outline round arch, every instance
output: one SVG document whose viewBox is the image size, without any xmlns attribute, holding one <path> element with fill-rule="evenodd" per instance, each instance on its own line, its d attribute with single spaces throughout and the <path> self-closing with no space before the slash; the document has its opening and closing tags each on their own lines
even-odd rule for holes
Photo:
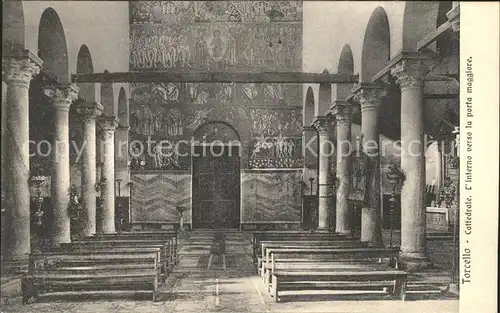
<svg viewBox="0 0 500 313">
<path fill-rule="evenodd" d="M 100 92 L 101 103 L 103 107 L 103 114 L 110 117 L 112 116 L 116 116 L 115 112 L 114 99 L 114 95 L 113 84 L 108 82 L 103 82 L 105 83 L 101 83 Z M 110 73 L 106 70 L 104 70 L 104 73 Z"/>
<path fill-rule="evenodd" d="M 362 47 L 361 60 L 360 82 L 365 83 L 372 83 L 372 77 L 386 65 L 390 58 L 390 35 L 389 24 L 386 12 L 383 8 L 379 6 L 373 12 L 368 22 L 366 29 Z"/>
<path fill-rule="evenodd" d="M 91 54 L 87 46 L 85 44 L 80 47 L 77 57 L 77 65 L 76 70 L 77 74 L 86 74 L 93 73 L 93 64 Z M 95 83 L 78 83 L 77 85 L 80 90 L 80 96 L 86 99 L 86 101 L 91 102 L 95 101 Z"/>
<path fill-rule="evenodd" d="M 123 126 L 128 127 L 129 125 L 129 107 L 126 93 L 124 88 L 122 87 L 121 87 L 119 92 L 118 99 L 118 116 L 120 125 Z"/>
<path fill-rule="evenodd" d="M 70 83 L 69 65 L 67 44 L 63 26 L 57 13 L 53 8 L 49 7 L 43 11 L 39 25 L 38 48 L 38 56 L 44 61 L 43 66 L 43 70 L 47 73 L 56 76 L 60 83 Z"/>
<path fill-rule="evenodd" d="M 315 116 L 326 116 L 330 108 L 332 97 L 332 84 L 330 83 L 323 83 L 319 85 L 318 101 L 315 104 Z M 324 74 L 328 74 L 328 70 L 325 69 L 321 72 Z"/>
<path fill-rule="evenodd" d="M 308 87 L 304 104 L 303 121 L 303 125 L 306 126 L 310 126 L 314 118 L 315 103 L 314 98 L 314 93 L 312 87 Z"/>
<path fill-rule="evenodd" d="M 351 48 L 349 44 L 345 44 L 342 49 L 340 55 L 337 69 L 337 73 L 342 74 L 347 74 L 354 75 L 354 63 L 353 54 Z M 339 101 L 344 101 L 348 97 L 351 92 L 352 84 L 334 84 L 336 91 L 334 100 Z"/>
<path fill-rule="evenodd" d="M 219 141 L 223 143 L 233 142 L 237 142 L 241 143 L 241 139 L 238 132 L 232 125 L 225 121 L 207 121 L 199 126 L 193 133 L 193 139 L 201 143 L 202 142 L 210 142 Z"/>
<path fill-rule="evenodd" d="M 402 51 L 416 51 L 418 42 L 423 39 L 426 35 L 435 30 L 437 26 L 440 7 L 444 8 L 449 5 L 447 2 L 429 1 L 406 1 L 403 18 L 402 47 Z"/>
<path fill-rule="evenodd" d="M 3 13 L 2 14 L 3 20 L 2 24 L 3 38 L 3 52 L 6 56 L 9 53 L 14 53 L 21 50 L 25 49 L 25 27 L 23 6 L 21 1 L 4 1 L 2 4 Z"/>
</svg>

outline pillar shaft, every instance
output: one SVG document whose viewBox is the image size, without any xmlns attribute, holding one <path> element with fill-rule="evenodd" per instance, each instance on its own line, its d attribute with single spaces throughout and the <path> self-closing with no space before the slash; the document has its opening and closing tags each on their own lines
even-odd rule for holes
<svg viewBox="0 0 500 313">
<path fill-rule="evenodd" d="M 33 76 L 39 73 L 42 62 L 37 57 L 26 51 L 23 56 L 4 59 L 2 63 L 7 89 L 6 93 L 7 101 L 5 111 L 5 118 L 6 124 L 5 135 L 2 139 L 5 148 L 4 155 L 5 159 L 4 176 L 5 180 L 2 186 L 5 191 L 6 227 L 3 251 L 3 257 L 8 260 L 19 260 L 26 259 L 30 249 L 30 203 L 29 178 L 29 148 L 28 144 L 29 138 L 29 85 Z"/>
<path fill-rule="evenodd" d="M 102 168 L 102 174 L 101 181 L 103 181 L 101 192 L 102 203 L 103 207 L 101 212 L 100 221 L 101 219 L 100 228 L 96 231 L 103 233 L 115 233 L 115 154 L 115 143 L 114 136 L 118 121 L 117 117 L 100 117 L 101 129 L 100 138 L 102 150 L 101 152 Z"/>
<path fill-rule="evenodd" d="M 378 111 L 385 93 L 384 89 L 377 86 L 369 85 L 359 85 L 354 92 L 356 100 L 360 103 L 361 109 L 361 127 L 363 139 L 363 151 L 366 156 L 366 183 L 365 200 L 362 207 L 361 218 L 361 241 L 373 245 L 382 245 L 381 213 L 380 198 L 380 169 Z"/>
<path fill-rule="evenodd" d="M 83 138 L 83 148 L 81 160 L 81 179 L 83 216 L 81 222 L 82 224 L 80 237 L 90 236 L 96 234 L 96 148 L 96 117 L 102 113 L 103 107 L 99 103 L 93 102 L 95 103 L 85 103 L 77 108 L 77 111 L 82 118 Z"/>
<path fill-rule="evenodd" d="M 318 214 L 319 222 L 318 229 L 330 230 L 334 224 L 335 216 L 334 199 L 335 185 L 335 177 L 332 165 L 332 159 L 335 154 L 335 149 L 333 141 L 333 126 L 330 118 L 326 117 L 317 117 L 313 122 L 315 128 L 317 129 L 319 137 L 319 154 L 318 158 L 319 163 L 318 180 Z"/>
<path fill-rule="evenodd" d="M 408 260 L 408 267 L 418 267 L 423 266 L 427 263 L 426 240 L 425 182 L 424 111 L 423 83 L 422 79 L 429 70 L 429 65 L 422 60 L 402 60 L 391 69 L 392 75 L 396 77 L 401 90 L 401 167 L 405 177 L 401 192 L 401 244 L 402 258 Z"/>
<path fill-rule="evenodd" d="M 53 146 L 52 154 L 53 160 L 53 170 L 51 178 L 51 196 L 53 211 L 53 227 L 51 231 L 51 245 L 58 245 L 61 243 L 67 243 L 71 241 L 70 230 L 69 202 L 70 198 L 70 168 L 69 149 L 70 145 L 69 138 L 69 110 L 72 103 L 78 96 L 78 87 L 71 85 L 61 86 L 54 86 L 44 87 L 47 95 L 51 98 L 54 109 L 54 123 Z"/>
<path fill-rule="evenodd" d="M 338 184 L 336 194 L 336 232 L 342 234 L 349 234 L 352 232 L 353 214 L 354 213 L 349 210 L 348 199 L 350 192 L 350 166 L 351 144 L 351 119 L 352 109 L 348 103 L 336 103 L 333 108 L 332 113 L 336 117 L 337 129 L 337 166 L 336 171 Z"/>
</svg>

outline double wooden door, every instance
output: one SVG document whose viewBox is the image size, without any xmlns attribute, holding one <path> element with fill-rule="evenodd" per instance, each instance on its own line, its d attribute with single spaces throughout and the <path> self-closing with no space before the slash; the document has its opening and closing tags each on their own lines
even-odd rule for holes
<svg viewBox="0 0 500 313">
<path fill-rule="evenodd" d="M 217 229 L 226 228 L 238 228 L 240 220 L 240 160 L 237 146 L 195 146 L 193 157 L 193 198 L 192 202 L 193 212 L 193 228 L 213 228 Z"/>
</svg>

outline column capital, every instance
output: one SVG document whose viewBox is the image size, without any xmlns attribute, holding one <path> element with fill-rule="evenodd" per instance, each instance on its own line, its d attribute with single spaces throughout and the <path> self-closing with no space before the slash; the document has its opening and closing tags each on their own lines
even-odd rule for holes
<svg viewBox="0 0 500 313">
<path fill-rule="evenodd" d="M 423 88 L 424 80 L 425 76 L 430 72 L 435 65 L 435 63 L 432 59 L 423 57 L 421 58 L 414 58 L 402 59 L 393 66 L 390 71 L 392 76 L 396 77 L 396 83 L 400 85 L 401 90 L 415 88 Z"/>
<path fill-rule="evenodd" d="M 321 134 L 328 134 L 332 132 L 333 130 L 334 119 L 332 117 L 328 116 L 317 116 L 319 117 L 315 117 L 312 123 L 312 126 Z"/>
<path fill-rule="evenodd" d="M 74 84 L 58 84 L 54 85 L 48 85 L 43 87 L 45 95 L 51 99 L 53 107 L 57 110 L 65 111 L 69 111 L 71 105 L 78 97 L 79 92 L 79 88 Z"/>
<path fill-rule="evenodd" d="M 348 122 L 352 119 L 351 118 L 353 112 L 353 109 L 350 103 L 346 101 L 334 101 L 330 109 L 331 114 L 335 117 L 337 122 Z"/>
<path fill-rule="evenodd" d="M 100 116 L 98 120 L 102 130 L 109 131 L 115 131 L 115 130 L 118 126 L 119 119 L 117 117 L 113 116 Z"/>
<path fill-rule="evenodd" d="M 103 111 L 103 107 L 100 103 L 96 102 L 82 102 L 76 107 L 76 111 L 79 116 L 85 121 L 89 121 L 94 120 L 99 116 L 101 115 Z"/>
<path fill-rule="evenodd" d="M 313 126 L 309 126 L 305 125 L 303 126 L 302 127 L 302 131 L 316 131 L 316 128 Z"/>
<path fill-rule="evenodd" d="M 126 126 L 118 125 L 116 128 L 116 130 L 119 130 L 128 131 L 126 132 L 130 131 L 131 127 L 130 126 Z"/>
<path fill-rule="evenodd" d="M 360 83 L 359 84 L 355 84 L 352 90 L 352 98 L 360 104 L 361 111 L 370 110 L 377 110 L 380 106 L 384 97 L 386 96 L 387 92 L 383 85 L 376 84 L 372 84 Z"/>
<path fill-rule="evenodd" d="M 8 83 L 15 83 L 24 85 L 28 87 L 31 80 L 35 75 L 39 74 L 42 67 L 43 61 L 35 55 L 29 50 L 23 50 L 18 53 L 7 55 L 3 57 L 2 64 L 2 73 L 3 79 Z"/>
</svg>

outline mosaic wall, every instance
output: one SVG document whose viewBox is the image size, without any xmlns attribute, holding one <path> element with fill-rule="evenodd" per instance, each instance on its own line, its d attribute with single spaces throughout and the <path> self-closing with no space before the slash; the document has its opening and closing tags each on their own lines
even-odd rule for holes
<svg viewBox="0 0 500 313">
<path fill-rule="evenodd" d="M 301 222 L 302 206 L 301 200 L 303 183 L 302 182 L 302 170 L 298 171 L 246 171 L 241 174 L 242 211 L 241 218 L 241 223 L 250 222 Z"/>
<path fill-rule="evenodd" d="M 130 71 L 164 71 L 172 68 L 178 71 L 253 71 L 257 70 L 300 71 L 302 66 L 302 1 L 130 1 Z M 248 151 L 248 158 L 300 159 L 301 150 L 290 147 L 300 145 L 302 122 L 302 87 L 297 84 L 285 84 L 185 83 L 163 82 L 155 84 L 132 84 L 130 110 L 131 141 L 137 140 L 141 142 L 167 140 L 174 145 L 183 140 L 189 140 L 198 127 L 208 121 L 226 121 L 237 130 Z M 139 154 L 132 162 L 132 168 L 159 169 L 184 169 L 190 166 L 189 145 L 185 144 L 179 151 L 187 156 L 172 157 L 164 162 L 160 168 L 154 164 L 154 157 Z M 275 161 L 265 163 L 249 162 L 256 167 L 295 167 L 299 161 Z M 262 145 L 262 137 L 267 137 L 267 144 Z M 267 148 L 273 151 L 272 156 L 268 154 Z"/>
</svg>

